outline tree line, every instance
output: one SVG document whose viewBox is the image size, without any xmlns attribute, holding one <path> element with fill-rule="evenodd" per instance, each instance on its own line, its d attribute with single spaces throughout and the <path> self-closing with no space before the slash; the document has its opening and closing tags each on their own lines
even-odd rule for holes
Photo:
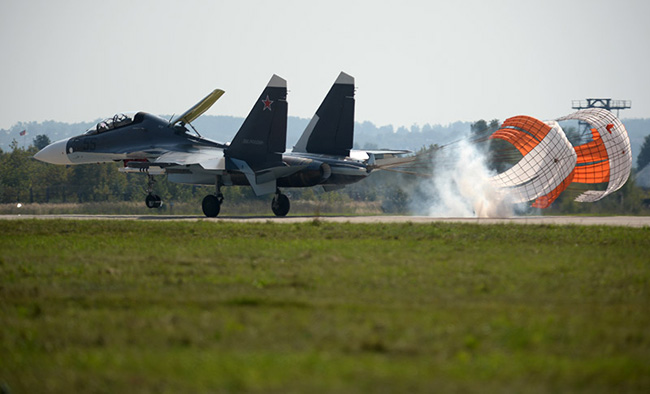
<svg viewBox="0 0 650 394">
<path fill-rule="evenodd" d="M 118 171 L 122 163 L 63 166 L 47 164 L 33 159 L 33 155 L 51 142 L 47 136 L 39 134 L 28 147 L 20 147 L 15 139 L 7 152 L 0 150 L 0 203 L 77 203 L 100 202 L 143 202 L 146 195 L 147 178 L 141 174 L 125 174 Z M 436 145 L 431 145 L 416 152 L 421 158 L 417 164 L 419 174 L 382 171 L 376 172 L 366 179 L 340 190 L 325 193 L 319 188 L 289 189 L 291 200 L 322 201 L 333 203 L 344 201 L 379 202 L 385 212 L 423 214 L 423 212 L 413 212 L 410 202 L 423 182 L 422 174 L 432 174 L 435 170 L 432 158 L 440 147 Z M 600 201 L 592 204 L 574 202 L 573 198 L 580 190 L 566 192 L 544 213 L 607 213 L 630 214 L 650 213 L 650 192 L 640 189 L 634 182 L 634 171 L 622 189 Z M 213 186 L 196 186 L 171 183 L 163 176 L 156 176 L 155 192 L 166 202 L 188 202 L 200 207 L 200 201 L 207 194 L 215 192 Z M 222 189 L 226 200 L 235 203 L 258 200 L 267 200 L 269 196 L 256 197 L 250 187 L 227 187 Z M 637 161 L 646 166 L 650 161 L 650 136 L 646 136 Z M 486 122 L 481 120 L 472 124 L 472 132 L 478 132 L 495 127 L 499 121 Z"/>
</svg>

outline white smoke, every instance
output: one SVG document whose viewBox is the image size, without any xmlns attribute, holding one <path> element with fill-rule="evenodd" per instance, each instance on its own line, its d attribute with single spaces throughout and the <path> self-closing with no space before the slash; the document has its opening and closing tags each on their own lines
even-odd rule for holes
<svg viewBox="0 0 650 394">
<path fill-rule="evenodd" d="M 433 217 L 503 217 L 514 216 L 513 204 L 508 203 L 507 197 L 494 186 L 489 179 L 496 173 L 488 169 L 486 155 L 467 140 L 462 140 L 457 143 L 446 147 L 438 151 L 433 159 L 433 170 L 432 177 L 421 184 L 419 196 L 415 198 L 413 207 L 415 211 Z"/>
</svg>

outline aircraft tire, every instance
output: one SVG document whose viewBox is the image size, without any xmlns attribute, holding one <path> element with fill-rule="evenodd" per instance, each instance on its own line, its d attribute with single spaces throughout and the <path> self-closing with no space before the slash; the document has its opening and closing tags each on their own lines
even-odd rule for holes
<svg viewBox="0 0 650 394">
<path fill-rule="evenodd" d="M 220 211 L 221 202 L 217 196 L 213 195 L 207 195 L 202 202 L 202 210 L 206 217 L 217 217 Z"/>
<path fill-rule="evenodd" d="M 272 210 L 275 215 L 279 217 L 283 217 L 287 215 L 290 209 L 290 202 L 287 196 L 283 194 L 276 194 L 273 199 L 272 204 Z"/>
<path fill-rule="evenodd" d="M 148 194 L 145 200 L 146 206 L 151 209 L 154 208 L 160 208 L 162 205 L 162 201 L 160 196 L 151 194 Z"/>
</svg>

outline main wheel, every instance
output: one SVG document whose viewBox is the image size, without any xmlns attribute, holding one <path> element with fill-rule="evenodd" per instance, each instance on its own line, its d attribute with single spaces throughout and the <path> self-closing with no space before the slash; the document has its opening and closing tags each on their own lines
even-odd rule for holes
<svg viewBox="0 0 650 394">
<path fill-rule="evenodd" d="M 220 199 L 214 195 L 207 195 L 202 202 L 202 209 L 204 214 L 208 217 L 217 217 L 220 211 L 220 207 L 221 203 Z"/>
<path fill-rule="evenodd" d="M 160 196 L 151 194 L 148 194 L 145 200 L 146 206 L 149 208 L 160 208 L 162 205 L 162 201 Z"/>
<path fill-rule="evenodd" d="M 275 215 L 279 217 L 283 217 L 287 215 L 290 209 L 290 202 L 287 196 L 283 194 L 276 194 L 273 199 L 272 204 L 272 210 Z"/>
</svg>

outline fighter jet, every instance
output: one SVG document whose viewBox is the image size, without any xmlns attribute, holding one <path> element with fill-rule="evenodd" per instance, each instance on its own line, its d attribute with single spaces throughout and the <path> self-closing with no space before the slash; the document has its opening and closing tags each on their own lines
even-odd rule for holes
<svg viewBox="0 0 650 394">
<path fill-rule="evenodd" d="M 123 162 L 122 172 L 141 172 L 148 176 L 146 204 L 150 209 L 162 207 L 162 199 L 153 192 L 154 176 L 166 174 L 169 181 L 177 183 L 215 186 L 215 192 L 206 196 L 202 202 L 202 210 L 207 217 L 218 217 L 223 199 L 221 186 L 250 185 L 257 196 L 275 193 L 271 206 L 275 216 L 286 216 L 290 209 L 289 198 L 281 192 L 280 187 L 311 187 L 321 185 L 329 191 L 363 179 L 372 171 L 412 160 L 401 157 L 410 151 L 352 151 L 354 114 L 354 79 L 342 72 L 291 153 L 285 153 L 287 116 L 287 83 L 280 77 L 274 74 L 231 142 L 224 144 L 202 137 L 191 123 L 206 111 L 225 93 L 218 88 L 184 113 L 169 120 L 143 112 L 118 114 L 102 121 L 81 135 L 52 143 L 37 153 L 34 158 L 48 163 L 64 165 L 110 162 Z"/>
</svg>

